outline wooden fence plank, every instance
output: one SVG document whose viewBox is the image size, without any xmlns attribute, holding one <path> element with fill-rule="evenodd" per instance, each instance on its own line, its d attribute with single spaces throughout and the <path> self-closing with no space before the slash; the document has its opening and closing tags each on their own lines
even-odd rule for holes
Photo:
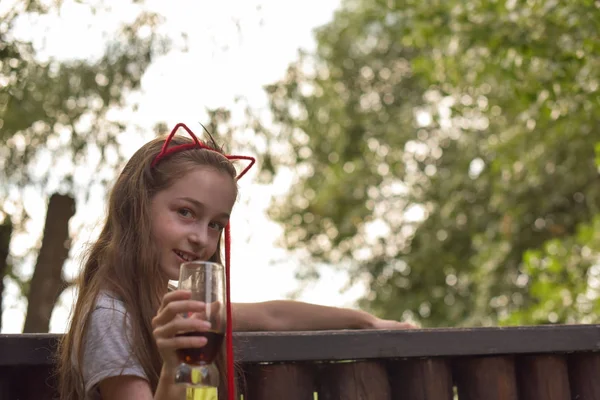
<svg viewBox="0 0 600 400">
<path fill-rule="evenodd" d="M 481 357 L 460 359 L 455 361 L 454 366 L 454 375 L 459 397 L 460 400 L 478 400 L 482 399 L 491 400 L 518 400 L 518 393 L 517 382 L 514 363 L 514 358 L 509 356 L 501 357 L 492 356 L 494 357 Z"/>
<path fill-rule="evenodd" d="M 447 359 L 421 359 L 397 361 L 390 363 L 389 373 L 393 396 L 393 400 L 452 400 L 453 396 L 453 383 L 450 364 Z"/>
<path fill-rule="evenodd" d="M 16 367 L 10 368 L 4 367 L 0 367 L 0 400 L 14 400 L 12 399 L 27 400 L 55 400 L 57 393 L 56 394 L 57 384 L 54 378 L 52 367 L 46 366 L 27 366 L 25 367 Z"/>
<path fill-rule="evenodd" d="M 324 364 L 319 373 L 318 395 L 319 400 L 391 400 L 391 392 L 386 369 L 383 364 L 371 361 L 365 361 L 363 362 L 353 362 Z"/>
<path fill-rule="evenodd" d="M 566 325 L 562 326 L 534 326 L 530 327 L 437 329 L 385 331 L 358 330 L 354 331 L 282 332 L 247 332 L 234 334 L 236 346 L 235 351 L 237 361 L 250 363 L 296 361 L 328 361 L 382 359 L 393 359 L 409 357 L 431 357 L 555 353 L 567 352 L 600 351 L 600 325 Z M 50 364 L 51 350 L 59 336 L 44 334 L 30 335 L 0 335 L 0 365 Z"/>
<path fill-rule="evenodd" d="M 312 400 L 315 390 L 314 371 L 314 367 L 310 365 L 298 364 L 254 364 L 247 366 L 245 375 L 246 379 L 245 397 L 244 400 Z"/>
<path fill-rule="evenodd" d="M 246 400 L 283 399 L 311 399 L 315 390 L 322 390 L 320 399 L 374 398 L 406 400 L 448 399 L 453 377 L 459 390 L 460 400 L 474 399 L 487 388 L 493 393 L 482 395 L 487 399 L 515 399 L 515 385 L 511 383 L 511 368 L 502 357 L 513 354 L 515 358 L 514 372 L 519 400 L 565 400 L 571 398 L 581 400 L 600 398 L 600 359 L 600 325 L 542 327 L 395 331 L 348 331 L 237 333 L 235 345 L 236 362 L 248 370 Z M 47 379 L 59 335 L 40 334 L 14 335 L 0 334 L 0 399 L 46 399 L 54 389 Z M 326 373 L 340 385 L 319 387 L 314 375 L 319 365 L 328 364 L 322 371 L 334 365 L 340 370 L 331 369 Z M 452 371 L 446 365 L 451 358 L 457 360 Z M 374 392 L 368 389 L 373 381 L 381 390 Z M 358 361 L 354 364 L 336 363 L 339 359 Z M 273 359 L 288 363 L 272 364 Z M 467 356 L 472 360 L 464 365 Z"/>
<path fill-rule="evenodd" d="M 568 356 L 569 377 L 572 399 L 579 400 L 595 400 L 600 399 L 600 354 L 596 353 L 581 353 Z"/>
<path fill-rule="evenodd" d="M 519 394 L 520 398 L 526 400 L 570 400 L 570 387 L 569 383 L 567 363 L 564 357 L 552 355 L 539 355 L 535 356 L 523 356 L 516 359 Z"/>
</svg>

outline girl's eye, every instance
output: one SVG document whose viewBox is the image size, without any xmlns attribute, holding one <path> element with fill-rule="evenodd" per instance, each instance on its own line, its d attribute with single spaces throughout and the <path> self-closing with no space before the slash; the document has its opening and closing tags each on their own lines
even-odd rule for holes
<svg viewBox="0 0 600 400">
<path fill-rule="evenodd" d="M 216 222 L 211 222 L 210 225 L 210 227 L 219 231 L 222 231 L 224 228 L 225 227 L 221 224 Z"/>
<path fill-rule="evenodd" d="M 188 218 L 193 216 L 192 211 L 186 208 L 182 208 L 178 210 L 178 214 L 184 217 Z"/>
</svg>

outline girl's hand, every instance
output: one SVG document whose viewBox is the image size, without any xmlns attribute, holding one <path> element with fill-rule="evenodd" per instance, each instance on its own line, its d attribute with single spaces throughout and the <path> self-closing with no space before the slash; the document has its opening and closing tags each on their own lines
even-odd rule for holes
<svg viewBox="0 0 600 400">
<path fill-rule="evenodd" d="M 183 348 L 197 348 L 205 346 L 208 339 L 198 336 L 175 336 L 178 334 L 195 331 L 200 332 L 209 330 L 211 326 L 209 322 L 202 318 L 206 312 L 206 306 L 204 303 L 190 299 L 191 292 L 178 290 L 170 292 L 165 295 L 157 314 L 152 320 L 153 334 L 159 351 L 163 360 L 163 367 L 173 372 L 180 363 L 175 350 Z M 184 312 L 191 318 L 183 318 Z"/>
<path fill-rule="evenodd" d="M 409 323 L 392 320 L 386 320 L 377 318 L 373 323 L 373 329 L 389 330 L 410 329 L 414 329 L 419 327 Z"/>
</svg>

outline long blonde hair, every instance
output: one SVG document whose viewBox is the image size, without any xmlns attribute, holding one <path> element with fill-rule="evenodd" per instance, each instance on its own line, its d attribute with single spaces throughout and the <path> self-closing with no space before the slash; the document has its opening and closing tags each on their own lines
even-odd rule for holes
<svg viewBox="0 0 600 400">
<path fill-rule="evenodd" d="M 118 178 L 110 194 L 106 221 L 97 241 L 89 248 L 83 263 L 83 269 L 79 278 L 79 289 L 78 298 L 72 313 L 69 327 L 59 344 L 57 366 L 60 400 L 79 400 L 85 397 L 84 381 L 81 368 L 83 360 L 83 345 L 91 313 L 94 309 L 97 296 L 101 290 L 107 290 L 116 295 L 123 303 L 131 322 L 131 355 L 143 369 L 154 393 L 158 383 L 162 362 L 152 334 L 151 320 L 156 314 L 163 296 L 167 291 L 167 278 L 159 265 L 158 256 L 152 242 L 150 208 L 153 196 L 166 189 L 187 172 L 198 166 L 209 166 L 226 173 L 235 181 L 236 171 L 231 162 L 217 152 L 198 148 L 180 151 L 170 155 L 151 168 L 152 161 L 160 151 L 165 139 L 155 139 L 142 146 L 130 159 Z M 224 347 L 217 362 L 222 378 L 226 373 L 224 358 Z M 189 138 L 174 136 L 170 145 L 193 143 Z M 221 262 L 221 244 L 218 248 L 211 261 Z M 221 385 L 220 394 L 225 392 L 226 385 Z M 213 141 L 209 146 L 218 149 Z"/>
</svg>

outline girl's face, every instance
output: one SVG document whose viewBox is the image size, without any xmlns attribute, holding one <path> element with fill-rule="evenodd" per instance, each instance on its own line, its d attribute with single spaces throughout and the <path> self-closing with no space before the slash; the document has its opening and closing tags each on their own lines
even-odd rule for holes
<svg viewBox="0 0 600 400">
<path fill-rule="evenodd" d="M 207 261 L 215 254 L 221 234 L 228 222 L 236 197 L 236 188 L 234 179 L 226 173 L 210 167 L 200 166 L 193 169 L 181 177 L 171 186 L 155 195 L 151 203 L 151 213 L 152 235 L 159 254 L 160 266 L 170 280 L 178 280 L 180 264 L 186 261 L 199 260 Z"/>
</svg>

